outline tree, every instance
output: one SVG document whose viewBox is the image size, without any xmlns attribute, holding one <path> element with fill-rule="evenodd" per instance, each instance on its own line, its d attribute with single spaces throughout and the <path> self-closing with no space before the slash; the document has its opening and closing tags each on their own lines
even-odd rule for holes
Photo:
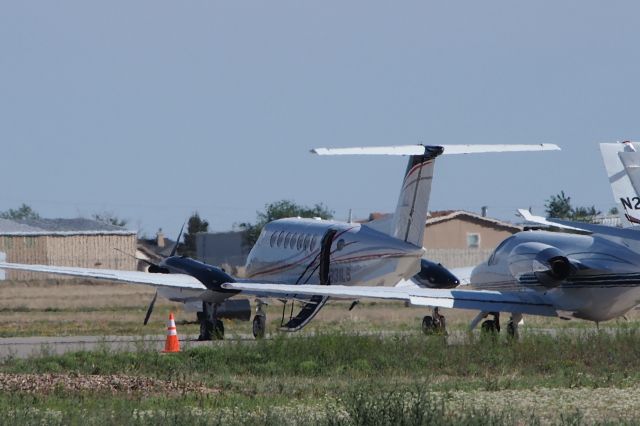
<svg viewBox="0 0 640 426">
<path fill-rule="evenodd" d="M 196 234 L 202 232 L 208 232 L 209 223 L 205 220 L 201 219 L 198 213 L 194 212 L 188 221 L 187 231 L 184 235 L 184 244 L 180 250 L 181 255 L 192 257 L 196 256 Z"/>
<path fill-rule="evenodd" d="M 121 227 L 125 227 L 128 222 L 126 219 L 121 219 L 111 212 L 105 212 L 101 213 L 96 213 L 92 214 L 92 218 L 97 221 L 103 223 Z"/>
<path fill-rule="evenodd" d="M 576 207 L 575 208 L 571 206 L 571 198 L 565 195 L 564 191 L 561 191 L 558 195 L 553 195 L 547 200 L 545 205 L 547 217 L 553 218 L 568 219 L 576 221 L 589 222 L 593 221 L 594 217 L 599 215 L 602 212 L 596 210 L 595 206 L 586 207 L 582 206 Z"/>
<path fill-rule="evenodd" d="M 15 209 L 10 209 L 6 211 L 0 213 L 0 218 L 5 219 L 13 220 L 36 219 L 41 219 L 38 213 L 34 211 L 31 207 L 23 203 L 18 209 L 14 210 Z"/>
<path fill-rule="evenodd" d="M 252 247 L 257 240 L 264 226 L 271 221 L 283 218 L 294 217 L 312 218 L 317 217 L 324 219 L 329 219 L 333 218 L 333 212 L 321 203 L 316 204 L 312 207 L 299 205 L 292 201 L 288 200 L 281 200 L 265 205 L 264 212 L 257 211 L 256 223 L 250 223 L 248 222 L 239 224 L 239 227 L 245 232 L 244 239 L 246 245 Z"/>
<path fill-rule="evenodd" d="M 558 195 L 553 195 L 547 200 L 545 205 L 547 217 L 556 218 L 570 218 L 572 209 L 571 205 L 570 198 L 565 195 L 564 191 L 561 191 Z"/>
</svg>

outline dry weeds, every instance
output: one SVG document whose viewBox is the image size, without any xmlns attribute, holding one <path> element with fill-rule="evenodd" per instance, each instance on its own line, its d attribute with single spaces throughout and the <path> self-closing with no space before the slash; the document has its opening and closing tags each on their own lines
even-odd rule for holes
<svg viewBox="0 0 640 426">
<path fill-rule="evenodd" d="M 0 373 L 0 392 L 22 392 L 36 394 L 47 394 L 61 390 L 69 392 L 89 392 L 119 394 L 141 394 L 145 396 L 157 395 L 162 396 L 181 395 L 187 393 L 193 393 L 208 395 L 219 393 L 219 389 L 207 387 L 199 384 L 184 382 L 179 383 L 146 377 L 122 375 L 85 375 L 63 374 L 12 374 Z"/>
</svg>

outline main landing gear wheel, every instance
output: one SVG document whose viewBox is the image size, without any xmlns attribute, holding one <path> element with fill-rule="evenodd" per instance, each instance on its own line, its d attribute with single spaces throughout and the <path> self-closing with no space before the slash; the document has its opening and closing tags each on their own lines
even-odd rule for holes
<svg viewBox="0 0 640 426">
<path fill-rule="evenodd" d="M 494 316 L 494 320 L 486 320 L 482 323 L 481 327 L 481 331 L 485 334 L 490 335 L 496 335 L 500 332 L 500 328 L 499 313 L 490 313 Z"/>
<path fill-rule="evenodd" d="M 220 320 L 215 320 L 215 326 L 214 324 L 212 336 L 215 340 L 223 340 L 224 338 L 224 325 L 222 321 Z"/>
<path fill-rule="evenodd" d="M 260 339 L 264 338 L 266 331 L 266 317 L 263 315 L 255 314 L 253 321 L 253 326 L 252 328 L 253 334 L 256 339 Z"/>
<path fill-rule="evenodd" d="M 200 324 L 200 328 L 199 332 L 198 341 L 208 341 L 212 340 L 212 336 L 214 329 L 214 323 L 205 318 L 204 312 L 197 312 L 197 318 Z"/>
<path fill-rule="evenodd" d="M 432 316 L 425 316 L 422 321 L 422 330 L 425 335 L 447 335 L 445 317 L 439 313 L 438 308 L 434 308 Z"/>
</svg>

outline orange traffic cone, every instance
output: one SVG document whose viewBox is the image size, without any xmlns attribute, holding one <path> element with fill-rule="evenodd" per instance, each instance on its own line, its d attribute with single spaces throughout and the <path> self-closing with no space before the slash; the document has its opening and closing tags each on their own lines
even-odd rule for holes
<svg viewBox="0 0 640 426">
<path fill-rule="evenodd" d="M 177 335 L 177 331 L 176 327 L 173 313 L 170 313 L 167 330 L 167 335 L 164 352 L 165 353 L 180 352 L 180 344 Z"/>
</svg>

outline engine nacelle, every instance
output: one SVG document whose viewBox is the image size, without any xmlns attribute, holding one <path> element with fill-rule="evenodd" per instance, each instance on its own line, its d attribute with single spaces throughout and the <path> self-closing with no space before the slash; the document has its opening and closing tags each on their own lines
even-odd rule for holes
<svg viewBox="0 0 640 426">
<path fill-rule="evenodd" d="M 515 246 L 508 258 L 509 270 L 517 279 L 524 278 L 523 282 L 526 282 L 526 275 L 534 275 L 541 284 L 549 288 L 558 286 L 561 282 L 565 280 L 575 272 L 576 268 L 563 252 L 556 247 L 541 243 L 535 242 L 529 242 Z"/>
<path fill-rule="evenodd" d="M 411 278 L 415 281 L 422 287 L 433 288 L 453 288 L 458 286 L 460 282 L 450 271 L 440 264 L 425 259 L 421 259 L 421 270 Z"/>
</svg>

